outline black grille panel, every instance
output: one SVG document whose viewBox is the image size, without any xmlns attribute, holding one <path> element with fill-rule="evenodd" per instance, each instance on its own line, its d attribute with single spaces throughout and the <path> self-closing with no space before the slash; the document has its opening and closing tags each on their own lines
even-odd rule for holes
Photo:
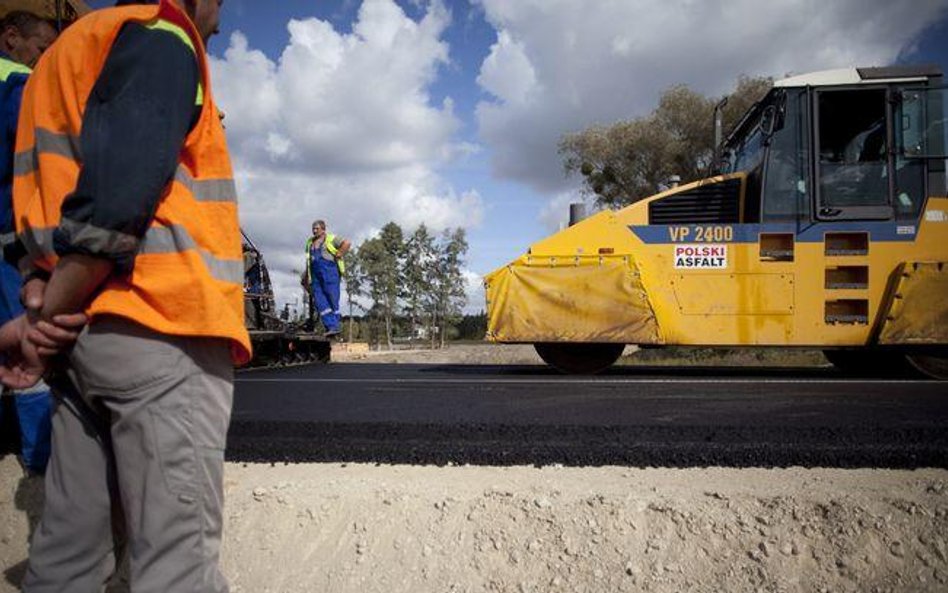
<svg viewBox="0 0 948 593">
<path fill-rule="evenodd" d="M 702 223 L 740 223 L 740 198 L 741 178 L 732 178 L 717 183 L 704 185 L 654 201 L 649 204 L 649 224 Z"/>
</svg>

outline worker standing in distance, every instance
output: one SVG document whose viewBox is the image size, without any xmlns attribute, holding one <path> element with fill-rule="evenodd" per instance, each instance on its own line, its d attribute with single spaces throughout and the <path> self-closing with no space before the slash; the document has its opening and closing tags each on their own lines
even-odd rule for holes
<svg viewBox="0 0 948 593">
<path fill-rule="evenodd" d="M 325 328 L 326 338 L 341 334 L 341 317 L 339 309 L 341 276 L 345 273 L 344 257 L 351 247 L 349 241 L 326 231 L 326 224 L 324 220 L 315 220 L 312 225 L 312 236 L 307 240 L 305 248 L 307 261 L 305 270 L 306 278 L 305 283 L 311 290 L 311 310 L 317 311 Z"/>
<path fill-rule="evenodd" d="M 35 14 L 24 11 L 11 11 L 0 20 L 0 250 L 14 241 L 12 200 L 13 165 L 17 122 L 23 89 L 33 66 L 45 50 L 55 41 L 57 33 L 54 27 Z M 50 421 L 52 401 L 48 386 L 42 381 L 25 390 L 11 390 L 14 398 L 12 407 L 18 419 L 21 444 L 20 451 L 23 464 L 32 473 L 43 474 L 49 457 Z M 22 280 L 17 269 L 0 258 L 0 325 L 24 313 L 20 300 Z M 0 419 L 4 413 L 0 406 Z"/>
<path fill-rule="evenodd" d="M 46 476 L 44 513 L 32 539 L 23 592 L 78 592 L 100 591 L 111 569 L 114 508 L 127 536 L 131 589 L 139 593 L 182 591 L 217 593 L 229 590 L 218 565 L 222 531 L 223 455 L 233 396 L 233 365 L 248 362 L 252 351 L 243 316 L 243 263 L 232 167 L 211 86 L 205 42 L 217 29 L 221 0 L 163 0 L 157 5 L 128 5 L 95 11 L 70 26 L 37 65 L 24 91 L 15 156 L 14 205 L 17 238 L 26 250 L 18 265 L 23 273 L 47 279 L 38 321 L 82 310 L 90 317 L 62 369 L 52 368 L 48 378 L 57 401 L 52 420 L 52 453 Z M 32 359 L 25 345 L 21 357 Z"/>
</svg>

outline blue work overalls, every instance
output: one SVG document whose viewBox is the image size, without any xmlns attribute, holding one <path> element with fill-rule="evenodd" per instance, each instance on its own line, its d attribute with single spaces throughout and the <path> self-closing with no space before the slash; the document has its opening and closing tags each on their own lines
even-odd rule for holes
<svg viewBox="0 0 948 593">
<path fill-rule="evenodd" d="M 322 322 L 328 332 L 338 332 L 340 328 L 341 318 L 339 310 L 340 290 L 340 272 L 337 262 L 323 257 L 323 244 L 311 246 L 310 260 L 311 264 L 310 275 L 312 293 L 315 305 L 315 310 L 319 315 Z M 325 240 L 330 240 L 328 234 Z"/>
</svg>

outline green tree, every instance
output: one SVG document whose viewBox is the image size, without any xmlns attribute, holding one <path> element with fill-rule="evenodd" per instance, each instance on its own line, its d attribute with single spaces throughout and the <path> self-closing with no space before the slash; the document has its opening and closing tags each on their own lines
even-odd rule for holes
<svg viewBox="0 0 948 593">
<path fill-rule="evenodd" d="M 593 126 L 582 131 L 565 135 L 560 141 L 559 148 L 567 175 L 578 173 L 583 176 L 584 192 L 594 196 L 598 205 L 610 207 L 621 207 L 654 194 L 674 175 L 678 175 L 683 183 L 703 178 L 710 168 L 713 152 L 713 113 L 717 101 L 703 96 L 683 86 L 675 86 L 664 92 L 656 109 L 647 116 L 603 126 Z M 741 76 L 734 91 L 729 95 L 722 113 L 724 130 L 732 129 L 753 103 L 761 99 L 772 85 L 772 79 Z"/>
<path fill-rule="evenodd" d="M 464 315 L 457 327 L 459 339 L 466 340 L 483 340 L 486 334 L 487 322 L 487 317 L 486 312 L 482 311 L 480 313 L 472 315 Z"/>
<path fill-rule="evenodd" d="M 355 322 L 355 310 L 365 311 L 363 307 L 359 304 L 359 299 L 365 296 L 365 287 L 366 283 L 364 270 L 359 255 L 359 249 L 354 249 L 346 256 L 346 270 L 345 274 L 346 296 L 348 307 L 349 316 L 348 323 L 348 342 L 351 343 L 356 339 Z"/>
<path fill-rule="evenodd" d="M 420 323 L 430 331 L 432 324 L 431 316 L 426 314 L 428 310 L 426 303 L 430 301 L 434 289 L 433 280 L 438 260 L 434 237 L 429 232 L 425 225 L 421 224 L 407 240 L 402 265 L 402 286 L 399 294 L 403 301 L 403 311 L 410 321 L 409 331 L 413 341 Z"/>
<path fill-rule="evenodd" d="M 433 290 L 431 302 L 432 316 L 439 329 L 438 333 L 440 346 L 444 347 L 450 326 L 458 322 L 466 301 L 465 285 L 462 270 L 468 246 L 464 229 L 458 228 L 452 231 L 446 229 L 441 236 L 437 246 L 437 264 L 433 276 Z M 434 335 L 432 341 L 434 346 Z"/>
<path fill-rule="evenodd" d="M 392 348 L 392 338 L 393 320 L 397 311 L 399 291 L 401 280 L 401 262 L 405 249 L 402 229 L 393 221 L 383 227 L 378 236 L 366 240 L 358 247 L 358 258 L 362 273 L 362 286 L 365 294 L 370 300 L 372 304 L 368 312 L 370 316 L 380 321 L 384 329 L 385 342 L 388 348 Z"/>
</svg>

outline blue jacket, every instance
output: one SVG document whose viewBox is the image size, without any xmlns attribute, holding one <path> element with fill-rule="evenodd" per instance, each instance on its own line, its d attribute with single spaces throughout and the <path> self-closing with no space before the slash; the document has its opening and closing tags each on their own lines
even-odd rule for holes
<svg viewBox="0 0 948 593">
<path fill-rule="evenodd" d="M 17 122 L 23 89 L 30 73 L 30 69 L 14 61 L 5 54 L 0 51 L 0 234 L 5 234 L 13 231 L 12 206 L 13 161 L 15 145 Z"/>
</svg>

